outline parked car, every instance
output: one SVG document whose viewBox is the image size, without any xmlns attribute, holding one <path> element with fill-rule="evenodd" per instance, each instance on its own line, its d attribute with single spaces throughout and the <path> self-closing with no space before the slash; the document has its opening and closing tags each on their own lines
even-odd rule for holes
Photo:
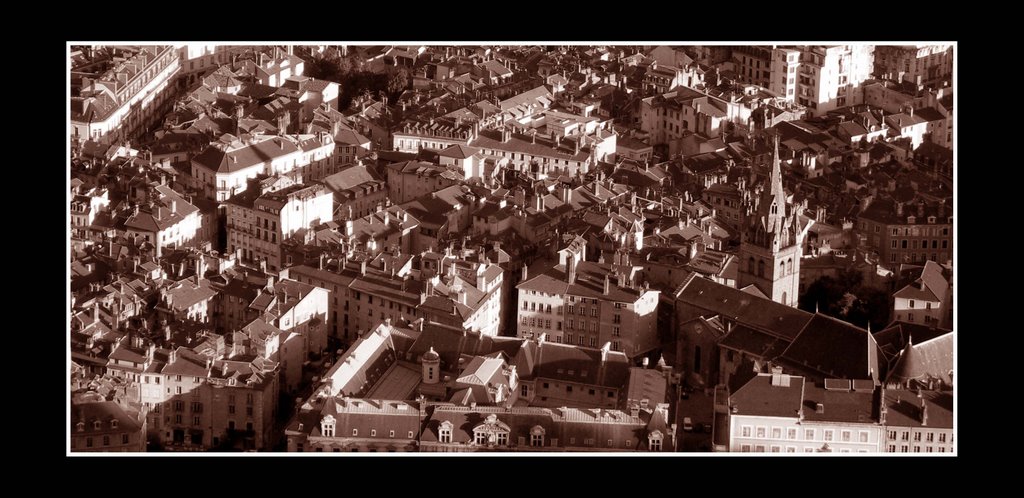
<svg viewBox="0 0 1024 498">
<path fill-rule="evenodd" d="M 683 430 L 687 432 L 691 432 L 692 431 L 694 426 L 693 425 L 692 419 L 689 417 L 684 417 L 683 422 Z"/>
</svg>

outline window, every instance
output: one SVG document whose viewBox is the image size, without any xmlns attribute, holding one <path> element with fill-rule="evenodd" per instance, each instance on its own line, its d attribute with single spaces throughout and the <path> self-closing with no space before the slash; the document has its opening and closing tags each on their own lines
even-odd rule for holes
<svg viewBox="0 0 1024 498">
<path fill-rule="evenodd" d="M 112 419 L 110 423 L 111 428 L 114 429 L 118 428 L 118 423 L 119 423 L 117 419 Z M 931 441 L 931 434 L 929 434 L 929 441 Z"/>
<path fill-rule="evenodd" d="M 793 440 L 797 439 L 797 429 L 795 428 L 790 428 L 788 429 L 787 430 L 787 439 Z"/>
<path fill-rule="evenodd" d="M 776 445 L 772 445 L 771 448 L 771 452 L 773 453 L 777 453 L 781 452 L 781 450 L 780 446 Z"/>
<path fill-rule="evenodd" d="M 913 440 L 916 442 L 920 442 L 921 440 L 921 434 L 920 432 L 916 432 L 915 431 Z"/>
<path fill-rule="evenodd" d="M 833 441 L 834 433 L 834 431 L 829 429 L 825 429 L 827 430 L 824 430 L 824 440 L 827 441 Z"/>
<path fill-rule="evenodd" d="M 390 438 L 394 438 L 395 436 L 395 432 L 394 430 L 390 430 L 389 432 L 389 436 Z"/>
<path fill-rule="evenodd" d="M 199 416 L 194 416 L 193 419 L 193 425 L 197 426 L 201 425 L 201 420 Z"/>
<path fill-rule="evenodd" d="M 440 424 L 439 430 L 439 443 L 452 443 L 452 429 L 453 425 L 450 421 L 445 421 Z"/>
<path fill-rule="evenodd" d="M 752 430 L 752 426 L 744 426 L 743 425 L 741 435 L 742 433 L 742 437 L 748 438 L 751 437 Z"/>
<path fill-rule="evenodd" d="M 761 453 L 765 452 L 765 446 L 763 445 L 756 445 L 755 448 L 755 452 Z"/>
<path fill-rule="evenodd" d="M 122 444 L 129 444 L 129 434 L 125 433 L 123 434 L 122 435 Z"/>
<path fill-rule="evenodd" d="M 866 431 L 860 431 L 859 434 L 859 442 L 863 443 L 867 443 L 869 440 L 869 433 Z"/>
<path fill-rule="evenodd" d="M 544 438 L 545 430 L 540 426 L 534 426 L 530 432 L 530 447 L 542 447 L 544 443 Z"/>
<path fill-rule="evenodd" d="M 751 445 L 747 444 L 743 444 L 742 446 L 741 444 L 741 452 L 750 452 L 751 449 Z"/>
<path fill-rule="evenodd" d="M 358 436 L 358 429 L 355 429 L 355 427 L 352 431 L 352 435 L 353 437 Z"/>
<path fill-rule="evenodd" d="M 887 436 L 889 440 L 896 440 L 897 436 L 897 432 L 893 430 L 889 430 Z"/>
<path fill-rule="evenodd" d="M 766 428 L 762 426 L 758 426 L 756 430 L 756 437 L 758 438 L 762 438 L 766 437 Z"/>
<path fill-rule="evenodd" d="M 940 443 L 945 443 L 946 441 L 946 434 L 944 433 L 940 433 L 938 438 Z"/>
<path fill-rule="evenodd" d="M 91 437 L 87 437 L 89 438 L 86 438 L 86 446 L 89 447 L 93 447 L 93 440 Z"/>
<path fill-rule="evenodd" d="M 375 429 L 371 429 L 371 437 L 376 437 L 376 431 Z"/>
<path fill-rule="evenodd" d="M 903 431 L 901 436 L 901 440 L 904 441 L 908 441 L 909 439 L 909 431 Z"/>
<path fill-rule="evenodd" d="M 843 430 L 842 432 L 841 430 L 841 440 L 844 442 L 850 442 L 851 440 L 851 432 L 847 430 Z"/>
<path fill-rule="evenodd" d="M 103 445 L 105 446 L 109 446 L 110 444 L 110 439 L 109 435 L 104 435 L 103 438 Z"/>
<path fill-rule="evenodd" d="M 773 427 L 772 430 L 772 438 L 775 439 L 780 439 L 781 437 L 781 433 L 782 429 L 779 427 Z"/>
<path fill-rule="evenodd" d="M 662 449 L 663 434 L 660 431 L 656 430 L 648 434 L 650 451 L 655 452 L 660 452 Z"/>
</svg>

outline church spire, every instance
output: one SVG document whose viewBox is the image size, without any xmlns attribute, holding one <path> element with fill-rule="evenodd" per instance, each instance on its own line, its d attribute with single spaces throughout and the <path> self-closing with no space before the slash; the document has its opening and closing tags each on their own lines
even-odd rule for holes
<svg viewBox="0 0 1024 498">
<path fill-rule="evenodd" d="M 775 133 L 771 173 L 766 186 L 762 191 L 761 198 L 759 203 L 757 220 L 762 223 L 767 233 L 781 234 L 787 214 L 786 209 L 786 198 L 782 180 L 778 137 Z"/>
<path fill-rule="evenodd" d="M 774 143 L 773 160 L 770 181 L 770 190 L 771 194 L 781 196 L 784 200 L 784 192 L 782 184 L 781 165 L 779 154 L 779 139 L 778 134 L 774 134 Z"/>
</svg>

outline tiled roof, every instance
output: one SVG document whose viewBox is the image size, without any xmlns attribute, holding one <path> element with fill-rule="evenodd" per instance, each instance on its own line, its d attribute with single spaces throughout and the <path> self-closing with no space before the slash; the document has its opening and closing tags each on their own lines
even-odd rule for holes
<svg viewBox="0 0 1024 498">
<path fill-rule="evenodd" d="M 802 406 L 805 379 L 800 376 L 780 375 L 778 385 L 772 385 L 773 374 L 758 374 L 730 395 L 729 402 L 734 414 L 752 416 L 762 416 L 796 418 Z"/>
</svg>

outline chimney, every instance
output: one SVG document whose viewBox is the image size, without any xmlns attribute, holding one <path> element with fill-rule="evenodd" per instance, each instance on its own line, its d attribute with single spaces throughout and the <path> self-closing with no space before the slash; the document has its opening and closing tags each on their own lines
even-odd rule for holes
<svg viewBox="0 0 1024 498">
<path fill-rule="evenodd" d="M 567 282 L 570 284 L 574 284 L 576 277 L 576 260 L 574 255 L 569 255 L 566 261 Z"/>
<path fill-rule="evenodd" d="M 365 259 L 360 263 L 360 274 L 364 276 L 365 276 L 366 272 L 366 267 L 367 265 Z"/>
<path fill-rule="evenodd" d="M 326 253 L 322 253 L 320 254 L 319 263 L 319 269 L 323 271 L 324 267 L 326 257 Z"/>
<path fill-rule="evenodd" d="M 921 404 L 921 422 L 922 426 L 928 426 L 928 417 L 927 406 L 925 401 L 922 397 Z"/>
<path fill-rule="evenodd" d="M 522 266 L 521 281 L 526 281 L 528 278 L 528 268 L 525 264 Z"/>
<path fill-rule="evenodd" d="M 604 363 L 607 361 L 607 357 L 609 350 L 610 352 L 611 343 L 607 342 L 602 346 L 601 351 L 601 362 Z"/>
<path fill-rule="evenodd" d="M 610 291 L 610 276 L 606 274 L 604 280 L 604 284 L 603 293 L 604 295 L 608 295 Z"/>
<path fill-rule="evenodd" d="M 822 403 L 817 403 L 816 406 L 816 413 L 819 414 L 824 414 L 824 404 Z"/>
</svg>

